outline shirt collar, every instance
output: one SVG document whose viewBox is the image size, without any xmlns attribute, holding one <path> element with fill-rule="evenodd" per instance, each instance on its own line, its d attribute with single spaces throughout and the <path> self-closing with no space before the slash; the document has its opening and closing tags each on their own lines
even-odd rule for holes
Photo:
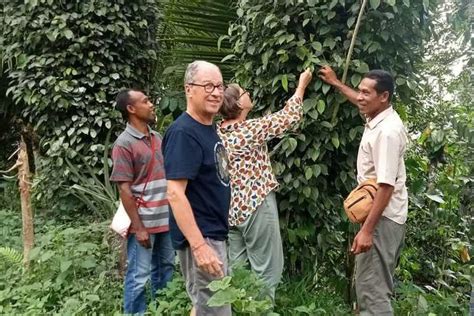
<svg viewBox="0 0 474 316">
<path fill-rule="evenodd" d="M 146 137 L 146 135 L 139 131 L 130 124 L 128 123 L 127 122 L 125 131 L 131 135 L 136 138 L 141 139 L 145 137 Z M 152 132 L 152 131 L 150 127 L 148 125 L 148 129 L 151 136 Z"/>
<path fill-rule="evenodd" d="M 372 119 L 368 119 L 366 125 L 368 127 L 371 129 L 373 129 L 381 122 L 387 117 L 393 113 L 394 111 L 392 106 L 389 106 L 388 108 L 381 112 L 375 117 Z"/>
</svg>

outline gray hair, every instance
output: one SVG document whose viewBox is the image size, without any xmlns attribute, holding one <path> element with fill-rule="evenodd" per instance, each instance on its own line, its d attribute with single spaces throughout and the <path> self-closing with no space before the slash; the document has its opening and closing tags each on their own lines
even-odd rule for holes
<svg viewBox="0 0 474 316">
<path fill-rule="evenodd" d="M 185 73 L 184 80 L 184 84 L 191 83 L 193 83 L 195 79 L 196 74 L 197 74 L 199 69 L 206 66 L 211 66 L 215 67 L 219 69 L 218 66 L 209 62 L 201 60 L 196 60 L 189 64 L 188 65 Z"/>
</svg>

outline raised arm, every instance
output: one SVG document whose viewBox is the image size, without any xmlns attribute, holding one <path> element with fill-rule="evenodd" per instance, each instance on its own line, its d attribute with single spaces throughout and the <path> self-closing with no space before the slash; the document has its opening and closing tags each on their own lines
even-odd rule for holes
<svg viewBox="0 0 474 316">
<path fill-rule="evenodd" d="M 312 75 L 311 70 L 307 69 L 300 74 L 298 85 L 294 94 L 287 102 L 284 108 L 279 111 L 266 116 L 256 121 L 258 123 L 262 126 L 262 130 L 258 129 L 257 137 L 263 136 L 263 141 L 267 141 L 282 134 L 292 127 L 295 124 L 301 120 L 303 114 L 302 103 L 305 91 L 312 79 Z"/>
<path fill-rule="evenodd" d="M 337 77 L 333 69 L 329 66 L 324 66 L 318 71 L 318 75 L 323 81 L 339 90 L 353 105 L 357 105 L 357 101 L 358 93 L 357 91 L 342 83 Z"/>
<path fill-rule="evenodd" d="M 300 98 L 301 99 L 303 99 L 305 91 L 312 79 L 312 74 L 309 68 L 302 73 L 301 73 L 299 78 L 298 85 L 294 94 L 296 96 Z"/>
</svg>

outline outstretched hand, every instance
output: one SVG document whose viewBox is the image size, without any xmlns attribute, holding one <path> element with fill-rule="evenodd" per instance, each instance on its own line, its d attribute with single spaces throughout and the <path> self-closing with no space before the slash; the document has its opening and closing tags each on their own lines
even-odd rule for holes
<svg viewBox="0 0 474 316">
<path fill-rule="evenodd" d="M 312 73 L 310 69 L 308 67 L 305 71 L 300 74 L 298 85 L 298 88 L 303 90 L 304 91 L 311 81 L 312 79 Z"/>
<path fill-rule="evenodd" d="M 337 84 L 339 81 L 334 71 L 330 66 L 326 65 L 322 67 L 321 67 L 319 71 L 318 70 L 318 75 L 322 80 L 328 84 L 333 86 Z"/>
</svg>

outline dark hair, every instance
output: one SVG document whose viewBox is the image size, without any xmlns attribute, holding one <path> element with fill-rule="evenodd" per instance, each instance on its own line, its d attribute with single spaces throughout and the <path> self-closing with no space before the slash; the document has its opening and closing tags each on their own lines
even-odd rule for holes
<svg viewBox="0 0 474 316">
<path fill-rule="evenodd" d="M 127 105 L 129 105 L 131 100 L 129 92 L 134 91 L 136 90 L 132 89 L 126 88 L 128 89 L 124 89 L 120 90 L 116 97 L 116 102 L 115 109 L 121 112 L 122 116 L 124 120 L 128 120 L 128 114 Z"/>
<path fill-rule="evenodd" d="M 223 103 L 219 111 L 221 115 L 222 115 L 224 119 L 234 119 L 238 117 L 242 111 L 242 109 L 239 105 L 240 89 L 239 85 L 235 84 L 229 84 L 224 92 L 224 98 Z"/>
<path fill-rule="evenodd" d="M 376 81 L 375 90 L 376 90 L 378 94 L 380 94 L 386 91 L 388 91 L 389 95 L 389 102 L 391 101 L 394 91 L 394 82 L 393 78 L 390 73 L 384 70 L 376 69 L 370 71 L 364 75 L 364 78 L 372 79 Z"/>
</svg>

